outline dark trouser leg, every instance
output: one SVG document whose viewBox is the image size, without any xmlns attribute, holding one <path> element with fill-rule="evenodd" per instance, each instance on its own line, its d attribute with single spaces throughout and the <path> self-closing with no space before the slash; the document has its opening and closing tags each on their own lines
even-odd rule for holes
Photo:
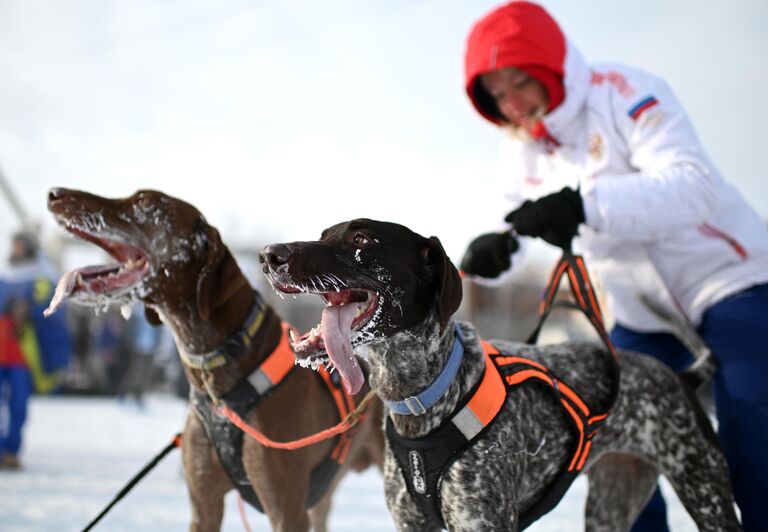
<svg viewBox="0 0 768 532">
<path fill-rule="evenodd" d="M 736 502 L 741 511 L 743 527 L 746 532 L 768 531 L 768 521 L 765 517 L 768 510 L 768 413 L 768 303 L 768 285 L 762 285 L 733 296 L 715 305 L 705 313 L 699 331 L 714 353 L 718 366 L 714 381 L 715 403 L 719 424 L 718 435 L 729 465 Z"/>
</svg>

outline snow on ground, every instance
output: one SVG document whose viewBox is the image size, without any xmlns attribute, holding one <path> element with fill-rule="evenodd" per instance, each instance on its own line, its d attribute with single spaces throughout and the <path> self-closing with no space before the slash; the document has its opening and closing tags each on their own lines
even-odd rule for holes
<svg viewBox="0 0 768 532">
<path fill-rule="evenodd" d="M 145 409 L 140 410 L 130 403 L 122 404 L 111 398 L 66 397 L 34 397 L 31 402 L 22 458 L 25 468 L 20 472 L 0 471 L 0 530 L 7 532 L 64 532 L 81 530 L 111 499 L 127 481 L 167 444 L 182 426 L 186 408 L 184 401 L 164 396 L 150 396 Z M 114 508 L 94 530 L 103 532 L 166 531 L 187 531 L 190 510 L 181 470 L 180 454 L 176 449 L 168 456 Z M 384 502 L 381 478 L 377 471 L 369 470 L 361 474 L 350 474 L 345 478 L 336 494 L 330 521 L 330 529 L 335 532 L 374 532 L 394 530 Z M 557 509 L 528 529 L 534 532 L 582 530 L 586 482 L 579 478 Z M 668 497 L 671 525 L 676 532 L 697 530 L 673 495 Z M 236 495 L 232 491 L 227 497 L 223 531 L 246 531 L 238 511 Z M 270 530 L 265 517 L 248 506 L 246 513 L 251 530 L 258 531 Z M 669 496 L 669 487 L 662 487 Z"/>
</svg>

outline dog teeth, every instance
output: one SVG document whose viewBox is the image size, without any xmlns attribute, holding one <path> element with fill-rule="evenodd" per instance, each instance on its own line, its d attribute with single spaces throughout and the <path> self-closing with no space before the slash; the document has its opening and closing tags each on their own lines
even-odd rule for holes
<svg viewBox="0 0 768 532">
<path fill-rule="evenodd" d="M 363 309 L 359 306 L 357 306 L 356 309 L 355 314 L 355 318 L 360 317 L 363 313 Z"/>
<path fill-rule="evenodd" d="M 299 367 L 307 368 L 311 368 L 311 363 L 312 362 L 307 359 L 295 359 L 295 364 L 301 366 Z"/>
<path fill-rule="evenodd" d="M 123 318 L 127 321 L 131 318 L 133 308 L 131 304 L 130 303 L 126 303 L 120 307 L 120 311 Z"/>
<path fill-rule="evenodd" d="M 292 343 L 296 344 L 297 340 L 297 337 L 295 332 L 291 329 L 289 329 L 289 333 Z"/>
<path fill-rule="evenodd" d="M 76 281 L 78 286 L 82 287 L 85 283 L 81 273 L 78 273 Z"/>
</svg>

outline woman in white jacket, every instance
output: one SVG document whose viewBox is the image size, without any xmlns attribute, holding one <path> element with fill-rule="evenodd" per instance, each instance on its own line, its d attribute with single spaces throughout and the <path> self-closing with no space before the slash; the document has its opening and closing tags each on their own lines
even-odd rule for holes
<svg viewBox="0 0 768 532">
<path fill-rule="evenodd" d="M 720 440 L 731 469 L 731 477 L 745 530 L 767 530 L 764 514 L 768 499 L 768 360 L 768 228 L 734 188 L 724 180 L 701 148 L 688 117 L 663 79 L 619 64 L 588 65 L 543 7 L 524 1 L 515 1 L 494 10 L 475 24 L 468 39 L 465 66 L 467 94 L 480 115 L 505 129 L 497 171 L 506 186 L 511 211 L 505 218 L 516 234 L 542 238 L 556 245 L 566 245 L 573 239 L 603 283 L 616 324 L 610 336 L 619 347 L 649 353 L 681 371 L 693 357 L 641 300 L 647 298 L 692 322 L 713 351 L 718 367 L 714 380 Z M 484 234 L 472 241 L 461 264 L 466 274 L 493 279 L 511 270 L 521 241 L 510 232 Z M 658 491 L 633 530 L 665 530 L 667 525 L 663 500 Z"/>
</svg>

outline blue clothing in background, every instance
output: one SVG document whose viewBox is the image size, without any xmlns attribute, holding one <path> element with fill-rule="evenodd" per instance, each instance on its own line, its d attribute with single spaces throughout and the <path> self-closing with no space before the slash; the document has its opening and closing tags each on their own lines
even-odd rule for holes
<svg viewBox="0 0 768 532">
<path fill-rule="evenodd" d="M 15 455 L 20 451 L 22 436 L 22 428 L 26 420 L 28 399 L 32 392 L 32 380 L 28 369 L 24 367 L 0 367 L 0 455 L 8 453 Z"/>
<path fill-rule="evenodd" d="M 13 336 L 1 343 L 0 349 L 13 345 L 22 355 L 0 364 L 0 458 L 5 463 L 19 464 L 17 456 L 22 446 L 22 429 L 27 417 L 27 404 L 33 389 L 44 394 L 55 389 L 59 379 L 59 371 L 68 365 L 72 349 L 71 340 L 66 321 L 66 313 L 61 310 L 50 319 L 44 319 L 43 312 L 53 295 L 55 276 L 43 258 L 19 264 L 14 264 L 0 273 L 0 318 L 11 325 L 3 330 Z"/>
<path fill-rule="evenodd" d="M 33 376 L 33 383 L 36 390 L 42 393 L 50 392 L 56 386 L 57 380 L 54 374 L 68 366 L 72 352 L 71 334 L 68 328 L 66 306 L 60 307 L 58 311 L 47 318 L 43 316 L 43 312 L 50 302 L 55 288 L 55 274 L 48 264 L 41 259 L 23 265 L 11 267 L 0 274 L 0 314 L 7 314 L 13 301 L 24 301 L 29 307 L 28 324 L 31 328 L 33 338 L 20 338 L 24 346 L 24 354 Z"/>
<path fill-rule="evenodd" d="M 43 316 L 43 312 L 51 300 L 55 286 L 54 280 L 48 277 L 42 269 L 35 269 L 27 267 L 11 273 L 6 273 L 0 281 L 0 314 L 6 314 L 8 305 L 14 300 L 26 301 L 30 306 L 30 319 L 39 350 L 41 366 L 45 373 L 52 373 L 58 370 L 66 368 L 69 363 L 72 351 L 71 338 L 66 321 L 66 307 L 61 308 L 55 313 L 47 318 Z"/>
</svg>

